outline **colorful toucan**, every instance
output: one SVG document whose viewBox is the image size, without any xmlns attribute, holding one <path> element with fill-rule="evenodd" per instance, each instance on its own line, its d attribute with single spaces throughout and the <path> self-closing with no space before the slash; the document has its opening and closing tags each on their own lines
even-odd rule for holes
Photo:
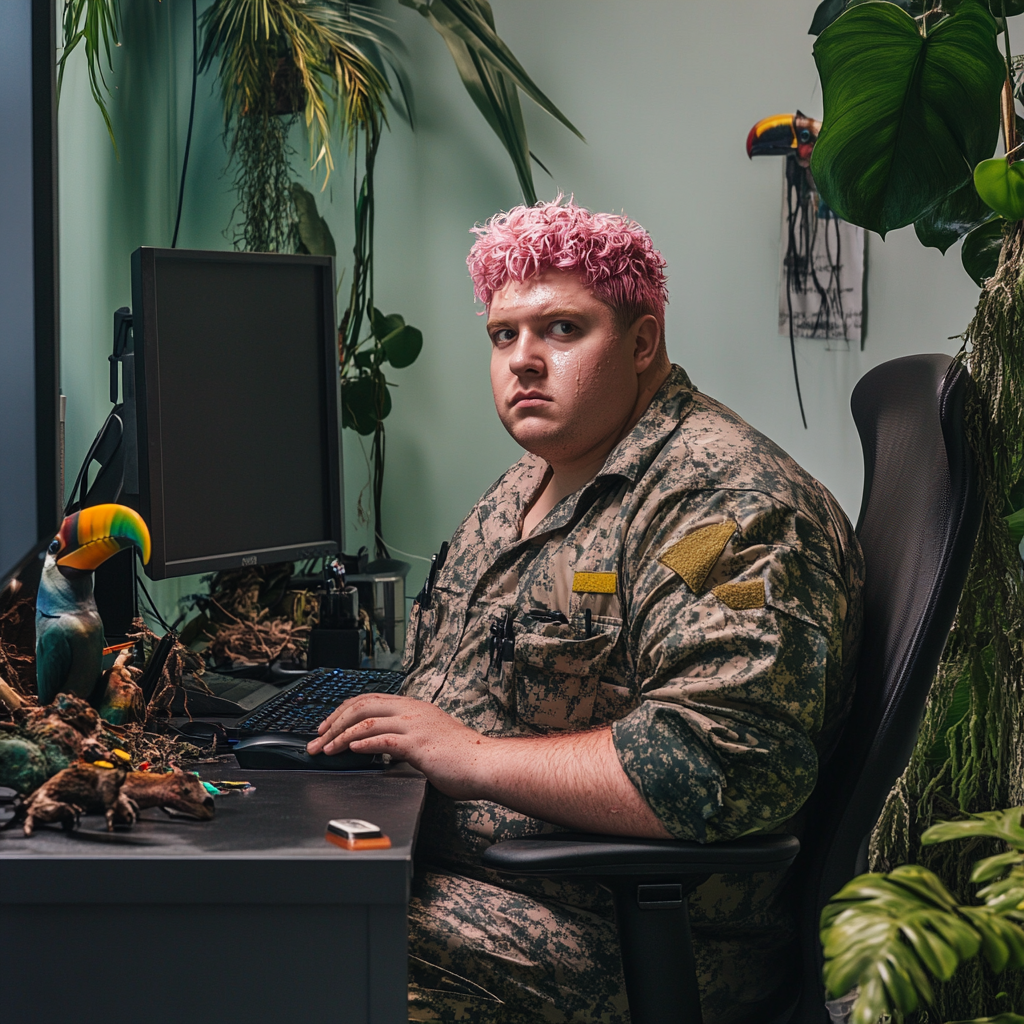
<svg viewBox="0 0 1024 1024">
<path fill-rule="evenodd" d="M 36 615 L 36 674 L 40 704 L 47 705 L 61 692 L 72 693 L 96 705 L 103 693 L 102 662 L 104 643 L 103 625 L 93 595 L 93 571 L 111 556 L 131 545 L 140 549 L 144 564 L 150 558 L 150 536 L 145 523 L 136 511 L 117 504 L 104 504 L 83 509 L 66 518 L 47 551 L 37 596 Z"/>
<path fill-rule="evenodd" d="M 747 153 L 750 158 L 763 155 L 778 156 L 791 156 L 804 168 L 809 167 L 812 151 L 823 124 L 797 110 L 796 114 L 779 114 L 762 119 L 750 130 L 747 140 Z"/>
</svg>

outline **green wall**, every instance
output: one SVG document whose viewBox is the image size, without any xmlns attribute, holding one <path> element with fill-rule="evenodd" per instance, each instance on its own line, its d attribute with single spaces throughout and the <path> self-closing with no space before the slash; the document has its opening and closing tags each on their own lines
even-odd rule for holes
<svg viewBox="0 0 1024 1024">
<path fill-rule="evenodd" d="M 492 0 L 499 31 L 534 78 L 588 137 L 585 145 L 533 108 L 525 110 L 534 148 L 554 177 L 538 172 L 538 192 L 547 199 L 561 189 L 592 209 L 623 210 L 646 226 L 668 260 L 671 296 L 667 319 L 668 348 L 701 389 L 724 401 L 777 441 L 835 492 L 853 519 L 860 505 L 860 446 L 848 410 L 850 391 L 865 371 L 883 360 L 918 351 L 953 351 L 977 300 L 977 290 L 960 266 L 958 245 L 945 256 L 919 246 L 911 228 L 868 240 L 867 337 L 865 351 L 828 351 L 821 342 L 799 341 L 798 359 L 810 430 L 800 427 L 786 340 L 775 333 L 782 168 L 776 160 L 747 161 L 743 147 L 749 127 L 765 115 L 796 109 L 820 117 L 821 99 L 806 29 L 816 3 L 802 0 Z M 443 43 L 422 18 L 388 0 L 383 5 L 405 42 L 418 113 L 415 134 L 395 117 L 378 159 L 377 297 L 381 309 L 400 312 L 424 332 L 424 352 L 414 367 L 396 373 L 395 410 L 389 420 L 384 532 L 392 546 L 425 557 L 451 534 L 474 500 L 519 454 L 494 415 L 487 376 L 488 346 L 464 262 L 472 225 L 520 200 L 509 161 L 464 92 Z M 130 302 L 129 255 L 138 244 L 169 245 L 187 117 L 191 50 L 189 3 L 125 0 L 124 44 L 115 56 L 112 108 L 122 160 L 118 164 L 89 94 L 82 55 L 76 54 L 67 73 L 60 110 L 63 384 L 68 397 L 68 466 L 71 474 L 109 407 L 106 393 L 112 310 Z M 234 204 L 225 163 L 219 95 L 212 74 L 199 81 L 195 129 L 179 246 L 229 249 L 223 232 Z M 368 477 L 359 439 L 345 432 L 349 550 L 369 541 L 368 529 L 356 521 L 356 500 Z M 326 214 L 347 264 L 350 173 L 340 158 Z M 195 581 L 167 581 L 156 588 L 167 611 Z M 413 583 L 417 587 L 425 562 L 414 562 Z M 215 459 L 212 447 L 195 458 Z"/>
</svg>

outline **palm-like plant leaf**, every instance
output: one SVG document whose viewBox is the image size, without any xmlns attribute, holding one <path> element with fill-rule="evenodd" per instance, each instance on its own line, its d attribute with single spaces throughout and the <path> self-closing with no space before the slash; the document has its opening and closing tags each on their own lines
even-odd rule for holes
<svg viewBox="0 0 1024 1024">
<path fill-rule="evenodd" d="M 511 157 L 524 198 L 530 204 L 536 202 L 529 145 L 518 94 L 519 88 L 544 110 L 558 120 L 582 140 L 583 136 L 539 88 L 497 34 L 489 0 L 399 0 L 402 4 L 415 10 L 428 19 L 444 40 L 453 58 L 465 88 Z"/>
<path fill-rule="evenodd" d="M 110 115 L 103 96 L 107 89 L 102 68 L 103 58 L 112 72 L 111 47 L 119 45 L 119 30 L 121 21 L 120 0 L 65 0 L 62 25 L 63 39 L 62 54 L 58 61 L 58 76 L 57 89 L 59 97 L 68 58 L 80 43 L 84 42 L 91 92 L 100 110 L 116 154 L 117 148 Z"/>
<path fill-rule="evenodd" d="M 938 823 L 925 831 L 921 838 L 922 846 L 963 838 L 980 837 L 1002 840 L 1016 850 L 1024 852 L 1024 807 L 1016 807 L 1000 811 L 991 811 L 975 814 L 964 820 Z"/>
</svg>

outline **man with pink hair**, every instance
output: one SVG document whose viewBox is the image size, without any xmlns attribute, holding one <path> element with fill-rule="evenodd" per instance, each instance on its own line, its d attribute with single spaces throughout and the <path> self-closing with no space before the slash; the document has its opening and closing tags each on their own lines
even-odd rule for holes
<svg viewBox="0 0 1024 1024">
<path fill-rule="evenodd" d="M 682 369 L 669 363 L 665 342 L 666 265 L 643 228 L 621 216 L 593 213 L 560 199 L 496 216 L 480 229 L 468 261 L 478 298 L 486 305 L 493 393 L 498 416 L 527 453 L 484 495 L 454 535 L 435 581 L 414 604 L 406 648 L 407 683 L 402 696 L 365 695 L 343 704 L 322 725 L 309 750 L 386 752 L 422 770 L 432 783 L 419 844 L 410 919 L 410 1020 L 514 1024 L 564 1021 L 627 1024 L 629 1016 L 610 896 L 596 882 L 503 881 L 480 867 L 480 851 L 504 839 L 561 829 L 706 842 L 792 827 L 849 708 L 860 625 L 861 555 L 853 530 L 832 496 L 781 450 L 732 412 L 696 390 Z M 791 975 L 793 934 L 780 879 L 714 877 L 689 901 L 707 1024 L 770 1019 L 774 999 Z"/>
</svg>

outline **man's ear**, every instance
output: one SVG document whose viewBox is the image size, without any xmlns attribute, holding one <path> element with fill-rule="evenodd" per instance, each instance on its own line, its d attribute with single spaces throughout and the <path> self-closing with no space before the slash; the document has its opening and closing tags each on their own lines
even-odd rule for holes
<svg viewBox="0 0 1024 1024">
<path fill-rule="evenodd" d="M 637 375 L 642 374 L 657 360 L 661 347 L 661 330 L 655 317 L 650 314 L 645 314 L 634 323 L 631 332 L 634 336 L 634 364 Z"/>
</svg>

